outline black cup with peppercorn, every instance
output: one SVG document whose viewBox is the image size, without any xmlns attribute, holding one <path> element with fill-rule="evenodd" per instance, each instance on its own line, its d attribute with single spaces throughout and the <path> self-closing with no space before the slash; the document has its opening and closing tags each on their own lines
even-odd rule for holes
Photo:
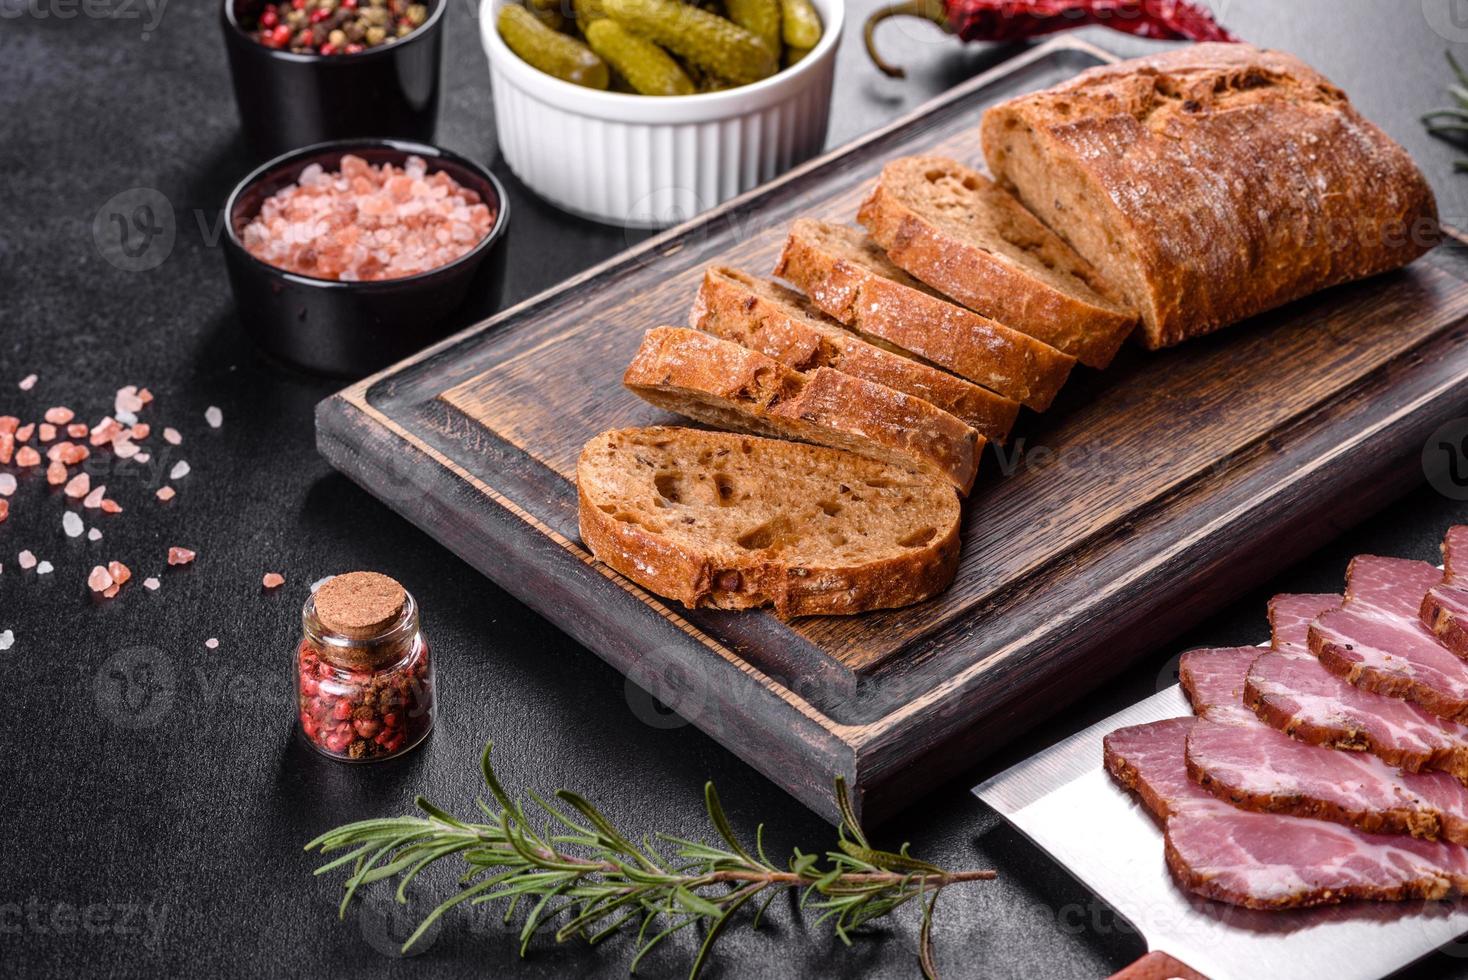
<svg viewBox="0 0 1468 980">
<path fill-rule="evenodd" d="M 241 122 L 248 141 L 260 156 L 273 156 L 301 146 L 342 138 L 379 137 L 432 141 L 436 129 L 441 89 L 442 23 L 446 0 L 222 0 L 221 19 Z"/>
</svg>

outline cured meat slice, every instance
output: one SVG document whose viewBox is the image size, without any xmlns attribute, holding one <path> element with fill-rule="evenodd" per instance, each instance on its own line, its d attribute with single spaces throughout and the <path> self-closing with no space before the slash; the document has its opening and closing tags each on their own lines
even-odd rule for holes
<svg viewBox="0 0 1468 980">
<path fill-rule="evenodd" d="M 1451 653 L 1418 618 L 1424 595 L 1443 580 L 1440 571 L 1424 562 L 1361 555 L 1351 562 L 1344 605 L 1319 617 L 1309 628 L 1310 648 L 1326 668 L 1361 688 L 1380 694 L 1410 700 L 1435 715 L 1457 721 L 1468 720 L 1468 664 Z"/>
<path fill-rule="evenodd" d="M 1339 751 L 1293 739 L 1242 708 L 1237 693 L 1243 689 L 1252 662 L 1262 654 L 1257 647 L 1218 650 L 1196 650 L 1184 655 L 1180 675 L 1195 710 L 1203 720 L 1191 730 L 1186 742 L 1186 769 L 1193 779 L 1220 799 L 1244 809 L 1318 818 L 1376 833 L 1402 834 L 1468 844 L 1468 788 L 1445 773 L 1405 773 L 1368 754 Z"/>
<path fill-rule="evenodd" d="M 1328 822 L 1240 810 L 1214 797 L 1188 777 L 1184 761 L 1184 743 L 1198 719 L 1180 718 L 1120 729 L 1104 738 L 1104 763 L 1116 782 L 1135 793 L 1163 826 L 1167 866 L 1182 888 L 1208 898 L 1256 909 L 1300 908 L 1360 899 L 1388 900 L 1443 899 L 1468 891 L 1468 849 L 1406 837 L 1367 834 Z"/>
<path fill-rule="evenodd" d="M 1339 749 L 1367 751 L 1392 765 L 1411 771 L 1440 770 L 1468 784 L 1468 726 L 1438 717 L 1408 701 L 1383 696 L 1355 686 L 1325 669 L 1308 650 L 1309 622 L 1342 603 L 1339 595 L 1280 595 L 1270 601 L 1269 611 L 1273 637 L 1272 649 L 1252 661 L 1242 697 L 1262 721 L 1298 739 Z"/>
<path fill-rule="evenodd" d="M 1443 644 L 1459 657 L 1468 659 L 1468 526 L 1454 526 L 1447 532 L 1442 547 L 1445 571 L 1444 581 L 1430 590 L 1423 599 L 1419 612 L 1423 624 L 1437 636 Z"/>
</svg>

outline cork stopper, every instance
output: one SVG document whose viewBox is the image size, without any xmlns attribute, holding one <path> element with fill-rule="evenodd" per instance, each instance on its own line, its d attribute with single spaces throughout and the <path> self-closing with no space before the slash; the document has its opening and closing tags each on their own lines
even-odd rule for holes
<svg viewBox="0 0 1468 980">
<path fill-rule="evenodd" d="M 407 601 L 407 593 L 403 586 L 391 577 L 375 572 L 353 572 L 335 576 L 321 585 L 315 595 L 316 617 L 325 628 L 348 639 L 366 641 L 380 636 L 400 619 Z"/>
</svg>

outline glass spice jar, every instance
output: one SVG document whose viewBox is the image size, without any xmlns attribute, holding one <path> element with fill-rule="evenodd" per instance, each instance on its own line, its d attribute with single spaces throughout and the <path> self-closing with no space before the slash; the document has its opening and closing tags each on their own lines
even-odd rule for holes
<svg viewBox="0 0 1468 980">
<path fill-rule="evenodd" d="M 420 743 L 431 731 L 435 718 L 434 675 L 415 600 L 395 579 L 374 572 L 353 572 L 329 578 L 306 601 L 302 611 L 303 637 L 297 649 L 295 667 L 298 718 L 302 734 L 314 748 L 333 759 L 358 762 L 376 761 L 402 755 Z"/>
</svg>

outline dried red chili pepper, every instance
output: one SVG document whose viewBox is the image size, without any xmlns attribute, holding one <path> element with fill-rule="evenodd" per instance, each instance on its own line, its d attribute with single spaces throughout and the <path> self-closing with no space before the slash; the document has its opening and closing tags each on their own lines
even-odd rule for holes
<svg viewBox="0 0 1468 980">
<path fill-rule="evenodd" d="M 865 23 L 864 34 L 867 51 L 878 68 L 891 77 L 904 78 L 904 69 L 887 63 L 875 49 L 874 34 L 877 24 L 892 16 L 917 16 L 931 21 L 965 41 L 1014 41 L 1088 25 L 1101 25 L 1145 38 L 1203 41 L 1235 41 L 1239 39 L 1217 22 L 1207 9 L 1189 0 L 905 0 L 874 12 Z"/>
</svg>

